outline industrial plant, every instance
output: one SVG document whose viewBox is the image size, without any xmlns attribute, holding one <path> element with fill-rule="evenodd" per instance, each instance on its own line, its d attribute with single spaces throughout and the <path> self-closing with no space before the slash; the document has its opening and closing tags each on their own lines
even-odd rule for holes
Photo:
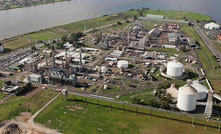
<svg viewBox="0 0 221 134">
<path fill-rule="evenodd" d="M 192 38 L 179 28 L 181 26 L 188 26 L 192 24 L 188 21 L 169 19 L 162 15 L 147 14 L 146 17 L 140 17 L 136 20 L 123 22 L 127 25 L 123 27 L 121 21 L 115 24 L 105 28 L 95 29 L 95 19 L 94 22 L 94 27 L 92 31 L 81 33 L 74 33 L 66 35 L 64 37 L 46 41 L 38 44 L 41 47 L 10 57 L 15 60 L 5 59 L 5 64 L 0 66 L 3 74 L 15 73 L 20 75 L 25 78 L 16 83 L 30 83 L 42 89 L 53 89 L 62 93 L 62 100 L 68 100 L 68 93 L 84 93 L 93 97 L 126 103 L 130 102 L 147 106 L 174 111 L 185 114 L 203 114 L 207 118 L 211 118 L 212 114 L 220 113 L 213 106 L 214 99 L 220 101 L 221 99 L 220 94 L 214 93 L 209 81 L 205 77 L 205 71 L 201 68 L 202 64 L 199 59 L 197 52 L 200 48 L 199 44 Z M 14 87 L 3 85 L 4 92 L 13 92 L 19 89 L 17 85 Z M 204 26 L 208 29 L 216 29 L 216 25 L 212 23 Z M 5 49 L 0 43 L 0 51 Z M 129 100 L 124 100 L 124 95 L 128 96 Z"/>
</svg>

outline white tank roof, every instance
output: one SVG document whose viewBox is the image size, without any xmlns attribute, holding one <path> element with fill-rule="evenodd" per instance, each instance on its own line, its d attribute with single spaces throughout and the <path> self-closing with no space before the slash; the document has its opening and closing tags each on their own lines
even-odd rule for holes
<svg viewBox="0 0 221 134">
<path fill-rule="evenodd" d="M 191 95 L 196 94 L 197 94 L 197 90 L 191 86 L 192 82 L 191 80 L 187 80 L 187 84 L 179 88 L 179 91 L 181 91 L 186 94 L 191 94 L 189 95 L 193 94 Z"/>
<path fill-rule="evenodd" d="M 190 86 L 184 85 L 184 86 L 179 88 L 179 91 L 181 91 L 185 93 L 186 94 L 197 94 L 197 90 Z"/>
<path fill-rule="evenodd" d="M 127 68 L 128 66 L 128 61 L 124 60 L 120 60 L 120 62 L 119 60 L 117 64 L 118 68 L 124 67 L 122 68 Z"/>
<path fill-rule="evenodd" d="M 168 65 L 175 67 L 183 67 L 183 64 L 179 62 L 175 61 L 171 61 L 173 62 L 168 62 Z"/>
</svg>

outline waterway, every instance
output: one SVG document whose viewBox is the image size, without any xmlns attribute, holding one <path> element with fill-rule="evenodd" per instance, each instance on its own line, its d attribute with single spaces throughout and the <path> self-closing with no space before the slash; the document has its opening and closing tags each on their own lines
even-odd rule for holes
<svg viewBox="0 0 221 134">
<path fill-rule="evenodd" d="M 151 9 L 172 10 L 184 10 L 196 12 L 206 14 L 210 16 L 219 23 L 221 23 L 221 14 L 220 16 L 221 10 L 220 6 L 221 4 L 221 0 L 72 0 L 70 1 L 62 2 L 58 2 L 53 4 L 49 4 L 29 7 L 24 8 L 20 8 L 2 11 L 0 11 L 0 40 L 6 38 L 12 37 L 18 35 L 43 29 L 51 27 L 65 24 L 82 20 L 92 18 L 94 13 L 96 13 L 96 16 L 101 16 L 107 14 L 111 14 L 126 11 L 132 8 L 136 8 L 147 7 Z"/>
</svg>

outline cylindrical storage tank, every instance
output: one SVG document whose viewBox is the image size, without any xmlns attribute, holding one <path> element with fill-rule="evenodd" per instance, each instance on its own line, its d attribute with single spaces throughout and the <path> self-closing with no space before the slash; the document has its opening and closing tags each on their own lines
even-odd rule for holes
<svg viewBox="0 0 221 134">
<path fill-rule="evenodd" d="M 205 91 L 208 91 L 207 87 L 206 87 L 197 81 L 192 81 L 194 82 L 190 85 L 197 90 L 197 100 L 202 100 L 206 99 L 207 95 L 207 92 Z"/>
<path fill-rule="evenodd" d="M 177 107 L 181 110 L 184 111 L 192 111 L 196 109 L 196 104 L 197 94 L 197 90 L 192 87 L 191 86 L 187 84 L 187 85 L 184 86 L 179 88 L 178 95 Z"/>
<path fill-rule="evenodd" d="M 183 64 L 179 62 L 173 62 L 175 61 L 167 63 L 167 75 L 172 76 L 176 76 L 174 77 L 178 76 L 182 76 L 183 72 Z"/>
<path fill-rule="evenodd" d="M 102 68 L 101 66 L 101 73 L 105 73 L 104 74 L 107 72 L 108 68 L 107 68 L 103 66 Z"/>
<path fill-rule="evenodd" d="M 128 68 L 128 61 L 122 60 L 120 60 L 120 62 L 119 60 L 117 64 L 118 68 L 122 68 L 120 67 L 124 68 Z"/>
<path fill-rule="evenodd" d="M 104 85 L 104 89 L 108 89 L 108 86 L 106 85 Z"/>
</svg>

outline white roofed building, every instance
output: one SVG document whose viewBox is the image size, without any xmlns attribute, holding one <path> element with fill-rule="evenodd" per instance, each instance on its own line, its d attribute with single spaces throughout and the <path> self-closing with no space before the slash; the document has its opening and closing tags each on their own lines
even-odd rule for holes
<svg viewBox="0 0 221 134">
<path fill-rule="evenodd" d="M 204 28 L 212 30 L 219 30 L 220 29 L 220 25 L 217 24 L 213 22 L 206 24 Z"/>
<path fill-rule="evenodd" d="M 32 74 L 28 76 L 28 81 L 32 83 L 37 83 L 42 84 L 42 81 L 43 79 L 41 75 L 33 74 Z"/>
</svg>

